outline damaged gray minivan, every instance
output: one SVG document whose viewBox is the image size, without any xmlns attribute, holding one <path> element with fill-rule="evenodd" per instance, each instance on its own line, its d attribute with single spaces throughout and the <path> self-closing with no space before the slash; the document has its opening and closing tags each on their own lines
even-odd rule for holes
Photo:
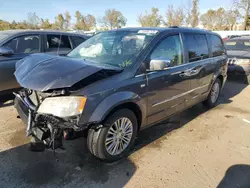
<svg viewBox="0 0 250 188">
<path fill-rule="evenodd" d="M 24 89 L 16 94 L 15 106 L 23 121 L 27 123 L 27 136 L 32 136 L 34 143 L 39 143 L 45 147 L 56 149 L 62 145 L 63 134 L 64 130 L 85 131 L 87 135 L 87 145 L 91 153 L 98 158 L 105 161 L 114 161 L 126 156 L 133 145 L 138 132 L 143 129 L 159 122 L 198 103 L 202 102 L 211 108 L 216 105 L 220 92 L 227 78 L 227 55 L 222 40 L 217 34 L 204 30 L 173 27 L 174 28 L 126 28 L 99 33 L 79 46 L 65 57 L 61 57 L 44 54 L 34 54 L 20 61 L 16 65 L 15 75 L 18 82 Z"/>
</svg>

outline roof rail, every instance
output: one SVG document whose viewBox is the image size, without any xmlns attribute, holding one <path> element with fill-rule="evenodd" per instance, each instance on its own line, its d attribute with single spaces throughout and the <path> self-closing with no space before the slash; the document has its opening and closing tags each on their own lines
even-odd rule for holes
<svg viewBox="0 0 250 188">
<path fill-rule="evenodd" d="M 231 39 L 234 38 L 247 37 L 249 37 L 250 35 L 248 34 L 244 34 L 242 35 L 228 35 L 227 37 Z"/>
<path fill-rule="evenodd" d="M 177 26 L 171 26 L 168 28 L 180 28 Z"/>
</svg>

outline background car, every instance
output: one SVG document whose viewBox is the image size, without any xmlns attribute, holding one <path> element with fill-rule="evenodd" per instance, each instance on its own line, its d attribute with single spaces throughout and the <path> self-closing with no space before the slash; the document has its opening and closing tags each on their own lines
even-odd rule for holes
<svg viewBox="0 0 250 188">
<path fill-rule="evenodd" d="M 247 36 L 243 35 L 245 36 L 241 36 L 235 37 L 230 39 L 225 42 L 225 46 L 227 50 L 228 56 L 228 73 L 229 79 L 243 80 L 246 84 L 250 84 L 250 35 L 248 36 Z"/>
<path fill-rule="evenodd" d="M 13 74 L 15 70 L 15 65 L 17 61 L 31 54 L 36 53 L 45 53 L 61 55 L 65 55 L 69 53 L 73 49 L 80 44 L 85 41 L 88 37 L 84 35 L 64 32 L 55 31 L 35 30 L 34 31 L 28 30 L 14 30 L 12 31 L 4 31 L 0 32 L 0 95 L 8 94 L 20 87 L 15 78 Z"/>
</svg>

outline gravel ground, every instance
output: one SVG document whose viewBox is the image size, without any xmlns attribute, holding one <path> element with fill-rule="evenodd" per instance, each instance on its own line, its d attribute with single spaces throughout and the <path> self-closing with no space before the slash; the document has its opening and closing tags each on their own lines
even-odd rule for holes
<svg viewBox="0 0 250 188">
<path fill-rule="evenodd" d="M 87 152 L 86 145 L 86 140 L 82 138 L 74 141 L 67 141 L 65 144 L 66 151 L 59 150 L 55 153 L 60 161 L 56 162 L 52 151 L 48 150 L 41 153 L 34 153 L 27 151 L 27 144 L 28 140 L 25 137 L 25 127 L 21 120 L 16 118 L 17 114 L 10 99 L 0 106 L 0 188 L 25 187 L 25 188 L 42 187 L 72 187 L 76 188 L 89 187 L 165 187 L 201 188 L 212 187 L 226 188 L 243 187 L 250 187 L 250 141 L 249 137 L 250 133 L 250 86 L 228 82 L 226 85 L 220 97 L 220 104 L 215 108 L 208 110 L 200 104 L 170 119 L 169 123 L 161 124 L 150 128 L 141 132 L 136 142 L 136 146 L 129 157 L 113 164 L 106 164 L 95 159 Z"/>
</svg>

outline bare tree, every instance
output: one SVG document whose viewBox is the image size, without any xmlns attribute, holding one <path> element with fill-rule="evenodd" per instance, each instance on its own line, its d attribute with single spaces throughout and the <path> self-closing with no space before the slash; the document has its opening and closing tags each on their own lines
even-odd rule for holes
<svg viewBox="0 0 250 188">
<path fill-rule="evenodd" d="M 192 3 L 191 18 L 191 26 L 194 27 L 198 26 L 199 22 L 199 15 L 198 6 L 199 0 L 193 0 Z"/>
<path fill-rule="evenodd" d="M 75 15 L 76 19 L 75 29 L 88 31 L 89 30 L 90 30 L 96 27 L 96 19 L 93 15 L 89 14 L 86 16 L 82 15 L 79 11 L 76 11 Z"/>
<path fill-rule="evenodd" d="M 83 15 L 78 11 L 76 11 L 75 14 L 76 20 L 75 29 L 80 30 L 84 30 L 86 26 L 86 24 L 85 24 Z"/>
<path fill-rule="evenodd" d="M 237 19 L 238 21 L 241 17 L 241 16 L 238 10 L 236 9 L 231 9 L 233 10 L 229 10 L 225 12 L 225 19 L 226 23 L 229 27 L 229 30 L 233 30 L 234 27 L 237 22 Z"/>
<path fill-rule="evenodd" d="M 232 30 L 234 25 L 235 25 L 237 20 L 239 17 L 239 12 L 236 10 L 229 10 L 227 11 L 223 8 L 219 8 L 216 10 L 209 9 L 211 10 L 209 10 L 200 17 L 201 22 L 205 28 L 213 30 Z"/>
<path fill-rule="evenodd" d="M 88 15 L 84 17 L 84 21 L 86 25 L 88 31 L 89 30 L 94 29 L 96 26 L 96 19 L 93 15 L 89 14 Z"/>
<path fill-rule="evenodd" d="M 110 29 L 121 28 L 121 27 L 126 25 L 127 20 L 126 19 L 121 12 L 115 9 L 109 9 L 105 11 L 105 15 L 100 21 L 100 23 L 104 25 L 106 28 Z"/>
<path fill-rule="evenodd" d="M 39 26 L 43 29 L 51 29 L 52 28 L 52 24 L 50 23 L 48 19 L 41 19 L 41 26 Z"/>
<path fill-rule="evenodd" d="M 10 29 L 10 25 L 9 22 L 2 20 L 0 20 L 0 30 L 6 30 Z"/>
<path fill-rule="evenodd" d="M 162 16 L 160 16 L 158 12 L 159 12 L 159 9 L 154 7 L 152 7 L 151 12 L 145 11 L 145 14 L 142 14 L 138 16 L 138 21 L 141 25 L 143 27 L 157 27 L 161 25 L 162 20 Z"/>
<path fill-rule="evenodd" d="M 64 28 L 67 30 L 70 28 L 71 16 L 69 12 L 67 11 L 65 11 L 64 14 Z"/>
<path fill-rule="evenodd" d="M 163 23 L 167 26 L 179 26 L 183 25 L 185 20 L 185 16 L 184 11 L 182 7 L 180 7 L 176 9 L 171 5 L 169 5 L 167 10 L 166 13 L 166 21 Z"/>
<path fill-rule="evenodd" d="M 36 14 L 35 12 L 32 13 L 31 11 L 29 14 L 28 12 L 27 22 L 29 26 L 30 24 L 31 29 L 37 29 L 39 25 L 40 21 L 40 19 Z"/>
<path fill-rule="evenodd" d="M 224 8 L 219 8 L 219 10 L 218 8 L 216 12 L 215 10 L 215 15 L 214 20 L 215 18 L 215 24 L 216 22 L 214 30 L 225 30 L 225 29 L 227 30 L 228 28 L 226 14 L 226 12 Z"/>
<path fill-rule="evenodd" d="M 192 20 L 191 9 L 192 11 L 192 2 L 193 1 L 189 0 L 186 6 L 184 6 L 185 14 L 186 15 L 185 18 L 185 23 L 187 26 L 191 26 Z"/>
<path fill-rule="evenodd" d="M 55 22 L 54 26 L 55 28 L 53 29 L 58 29 L 63 30 L 64 29 L 65 19 L 63 16 L 63 14 L 58 14 L 55 18 Z"/>
<path fill-rule="evenodd" d="M 236 0 L 235 3 L 239 10 L 241 11 L 244 18 L 243 25 L 243 29 L 246 30 L 247 28 L 247 24 L 250 8 L 250 0 Z"/>
<path fill-rule="evenodd" d="M 203 26 L 208 29 L 213 30 L 216 24 L 216 11 L 211 9 L 210 8 L 207 12 L 201 15 L 200 20 Z"/>
</svg>

